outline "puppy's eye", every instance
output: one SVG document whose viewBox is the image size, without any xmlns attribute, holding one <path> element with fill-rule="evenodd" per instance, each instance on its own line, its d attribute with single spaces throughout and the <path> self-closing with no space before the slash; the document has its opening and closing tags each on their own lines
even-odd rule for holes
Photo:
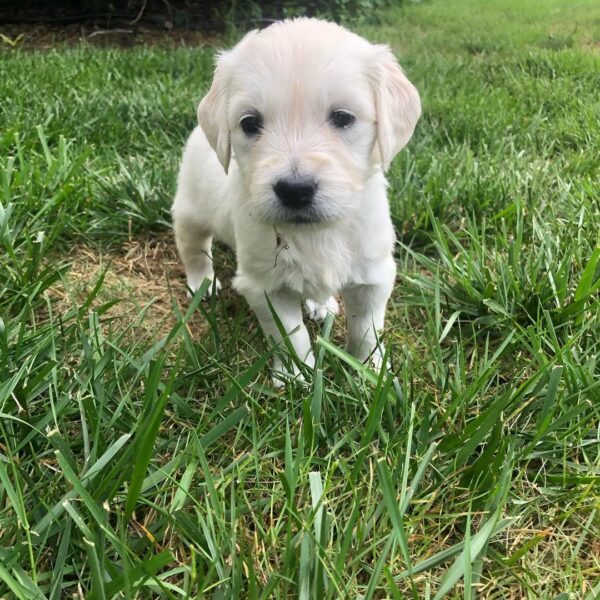
<svg viewBox="0 0 600 600">
<path fill-rule="evenodd" d="M 353 124 L 356 119 L 353 115 L 345 111 L 341 110 L 336 110 L 331 113 L 330 117 L 330 121 L 333 126 L 340 129 L 347 129 Z"/>
<path fill-rule="evenodd" d="M 258 134 L 262 130 L 263 126 L 262 116 L 254 114 L 256 115 L 248 115 L 242 118 L 240 122 L 241 127 L 244 132 L 247 136 L 254 136 Z"/>
</svg>

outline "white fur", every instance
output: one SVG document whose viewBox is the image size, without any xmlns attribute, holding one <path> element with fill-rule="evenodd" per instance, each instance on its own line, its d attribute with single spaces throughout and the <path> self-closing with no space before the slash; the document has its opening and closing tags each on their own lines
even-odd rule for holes
<svg viewBox="0 0 600 600">
<path fill-rule="evenodd" d="M 337 312 L 336 294 L 341 293 L 346 305 L 349 351 L 363 361 L 382 362 L 376 333 L 383 328 L 386 304 L 393 287 L 396 269 L 393 257 L 395 238 L 387 203 L 385 169 L 410 138 L 420 114 L 419 96 L 386 46 L 375 45 L 335 24 L 313 19 L 299 19 L 277 23 L 259 32 L 250 32 L 230 51 L 220 54 L 211 88 L 198 108 L 199 125 L 190 136 L 183 155 L 177 192 L 172 209 L 176 241 L 192 291 L 206 278 L 214 280 L 211 250 L 213 236 L 235 249 L 238 267 L 233 286 L 244 296 L 257 315 L 265 335 L 280 344 L 282 338 L 267 301 L 267 295 L 299 358 L 310 366 L 314 362 L 308 333 L 302 321 L 301 299 L 306 297 L 309 316 L 323 319 L 327 310 Z M 317 181 L 312 224 L 293 223 L 272 189 L 276 181 L 298 175 Z M 258 136 L 246 136 L 239 123 L 250 112 L 262 115 L 264 127 Z M 344 110 L 357 118 L 347 129 L 334 128 L 329 118 L 334 110 Z"/>
</svg>

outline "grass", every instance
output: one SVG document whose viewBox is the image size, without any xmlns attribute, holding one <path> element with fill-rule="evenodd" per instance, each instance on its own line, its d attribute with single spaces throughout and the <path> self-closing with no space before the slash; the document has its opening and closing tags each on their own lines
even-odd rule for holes
<svg viewBox="0 0 600 600">
<path fill-rule="evenodd" d="M 386 12 L 380 26 L 362 28 L 370 39 L 390 41 L 422 95 L 425 114 L 408 149 L 397 158 L 390 173 L 392 212 L 398 232 L 398 282 L 389 311 L 386 335 L 393 372 L 373 373 L 343 353 L 341 324 L 328 322 L 317 333 L 317 366 L 306 387 L 272 390 L 268 375 L 269 352 L 244 302 L 227 288 L 217 300 L 188 302 L 169 230 L 169 209 L 182 142 L 194 124 L 195 107 L 210 79 L 212 48 L 101 50 L 86 47 L 29 53 L 5 47 L 0 62 L 0 594 L 7 598 L 191 598 L 597 598 L 600 594 L 600 102 L 600 10 L 595 1 L 433 0 Z M 232 254 L 219 252 L 219 270 L 232 272 Z"/>
</svg>

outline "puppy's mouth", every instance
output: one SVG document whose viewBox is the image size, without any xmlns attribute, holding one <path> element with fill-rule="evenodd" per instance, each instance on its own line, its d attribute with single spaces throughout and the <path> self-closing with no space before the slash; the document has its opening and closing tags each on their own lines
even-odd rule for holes
<svg viewBox="0 0 600 600">
<path fill-rule="evenodd" d="M 282 211 L 286 214 L 282 214 L 280 221 L 281 223 L 302 224 L 317 224 L 322 223 L 327 220 L 315 210 L 304 209 L 301 211 Z"/>
<path fill-rule="evenodd" d="M 323 225 L 328 223 L 331 219 L 313 204 L 299 209 L 291 209 L 278 204 L 263 214 L 263 220 L 274 225 L 283 225 L 287 224 L 294 225 Z"/>
</svg>

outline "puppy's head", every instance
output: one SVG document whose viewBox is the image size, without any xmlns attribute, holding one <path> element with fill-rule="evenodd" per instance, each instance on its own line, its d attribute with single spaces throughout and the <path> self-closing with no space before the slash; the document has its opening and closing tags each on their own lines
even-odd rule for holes
<svg viewBox="0 0 600 600">
<path fill-rule="evenodd" d="M 259 32 L 250 32 L 232 50 L 220 54 L 211 88 L 200 104 L 198 111 L 199 122 L 226 172 L 233 155 L 249 193 L 247 201 L 253 214 L 266 223 L 311 223 L 335 221 L 350 214 L 366 181 L 379 165 L 386 170 L 392 159 L 409 141 L 420 114 L 420 97 L 386 46 L 375 45 L 335 24 L 313 19 L 299 19 L 275 24 Z"/>
</svg>

